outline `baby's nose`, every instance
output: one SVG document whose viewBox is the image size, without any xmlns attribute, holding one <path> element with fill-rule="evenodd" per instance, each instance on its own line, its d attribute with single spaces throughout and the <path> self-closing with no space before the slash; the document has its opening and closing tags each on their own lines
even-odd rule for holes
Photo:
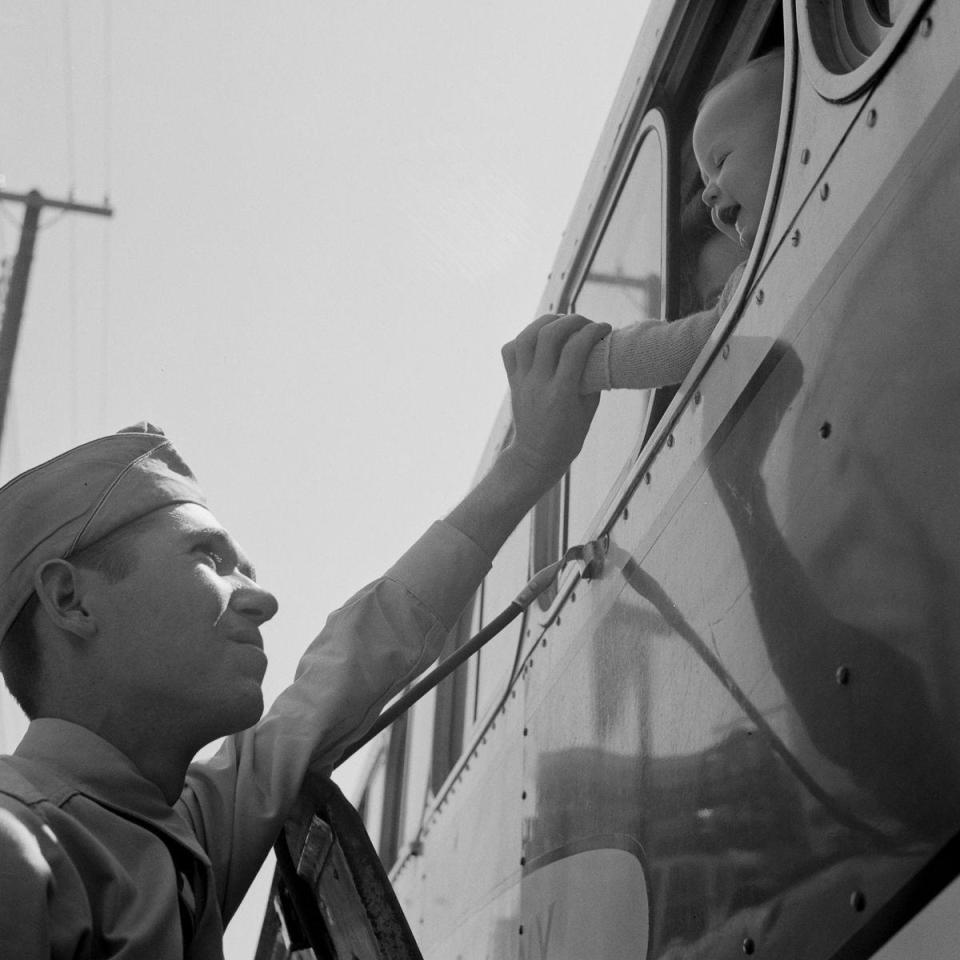
<svg viewBox="0 0 960 960">
<path fill-rule="evenodd" d="M 704 204 L 710 208 L 714 207 L 717 202 L 719 195 L 719 189 L 714 181 L 711 180 L 706 186 L 702 193 L 701 197 Z"/>
</svg>

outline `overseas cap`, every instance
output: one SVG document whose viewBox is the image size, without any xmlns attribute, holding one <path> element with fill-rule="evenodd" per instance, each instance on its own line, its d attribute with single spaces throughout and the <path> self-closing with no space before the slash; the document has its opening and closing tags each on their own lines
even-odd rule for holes
<svg viewBox="0 0 960 960">
<path fill-rule="evenodd" d="M 47 560 L 67 558 L 125 525 L 161 507 L 181 503 L 207 504 L 194 476 L 160 429 L 145 422 L 76 447 L 16 477 L 0 488 L 0 643 L 33 590 L 33 574 Z"/>
</svg>

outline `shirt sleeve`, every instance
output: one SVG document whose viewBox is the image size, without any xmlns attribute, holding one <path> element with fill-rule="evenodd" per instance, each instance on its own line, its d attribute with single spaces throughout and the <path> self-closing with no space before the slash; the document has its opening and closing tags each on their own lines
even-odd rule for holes
<svg viewBox="0 0 960 960">
<path fill-rule="evenodd" d="M 285 690 L 256 727 L 228 739 L 212 759 L 192 765 L 178 805 L 209 854 L 218 882 L 218 895 L 225 924 L 239 904 L 297 798 L 306 772 L 329 773 L 346 748 L 370 728 L 385 704 L 435 659 L 457 617 L 489 568 L 491 562 L 474 542 L 450 525 L 439 521 L 382 577 L 363 588 L 334 613 L 302 657 L 293 684 Z"/>
<path fill-rule="evenodd" d="M 83 955 L 91 943 L 92 933 L 91 911 L 83 881 L 65 846 L 33 805 L 24 803 L 0 790 L 0 955 L 21 960 L 48 960 L 52 957 Z"/>
<path fill-rule="evenodd" d="M 719 319 L 719 308 L 673 321 L 645 321 L 615 330 L 592 350 L 581 381 L 581 394 L 620 388 L 637 389 L 661 387 L 682 382 L 708 340 Z"/>
<path fill-rule="evenodd" d="M 35 832 L 30 830 L 7 806 L 0 796 L 0 943 L 5 955 L 32 960 L 47 960 L 50 956 L 50 926 L 49 897 L 52 873 Z"/>
</svg>

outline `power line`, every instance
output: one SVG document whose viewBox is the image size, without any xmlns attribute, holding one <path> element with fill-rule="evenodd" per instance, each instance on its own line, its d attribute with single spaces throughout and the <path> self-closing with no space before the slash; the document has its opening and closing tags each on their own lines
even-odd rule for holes
<svg viewBox="0 0 960 960">
<path fill-rule="evenodd" d="M 113 38 L 112 5 L 111 0 L 103 0 L 103 145 L 104 185 L 104 201 L 107 205 L 112 192 L 112 129 L 113 107 L 112 78 L 112 48 Z M 102 292 L 101 311 L 101 340 L 100 345 L 101 367 L 100 402 L 100 420 L 105 420 L 109 398 L 111 333 L 110 324 L 110 263 L 111 259 L 110 232 L 105 226 L 102 232 L 101 265 Z"/>
<path fill-rule="evenodd" d="M 72 40 L 69 0 L 62 0 L 63 30 L 64 79 L 65 121 L 67 158 L 70 180 L 70 190 L 71 196 L 76 184 L 75 130 L 74 117 L 73 84 Z"/>
<path fill-rule="evenodd" d="M 112 119 L 113 105 L 112 82 L 112 47 L 113 33 L 111 0 L 104 0 L 103 11 L 103 53 L 102 57 L 103 69 L 103 127 L 104 141 L 103 145 L 104 167 L 104 181 L 105 197 L 110 197 L 112 190 L 111 178 L 112 174 Z"/>
<path fill-rule="evenodd" d="M 75 222 L 71 220 L 69 231 L 67 284 L 68 288 L 69 343 L 72 362 L 70 366 L 71 418 L 71 436 L 76 439 L 78 431 L 79 388 L 78 359 L 77 260 L 76 229 Z M 72 36 L 69 0 L 62 0 L 64 76 L 65 126 L 69 177 L 69 194 L 72 199 L 76 183 L 76 151 L 73 76 Z"/>
<path fill-rule="evenodd" d="M 68 267 L 67 283 L 68 287 L 70 352 L 72 359 L 70 370 L 71 405 L 71 436 L 76 443 L 78 437 L 80 394 L 79 360 L 77 262 L 76 222 L 72 217 L 69 224 Z"/>
</svg>

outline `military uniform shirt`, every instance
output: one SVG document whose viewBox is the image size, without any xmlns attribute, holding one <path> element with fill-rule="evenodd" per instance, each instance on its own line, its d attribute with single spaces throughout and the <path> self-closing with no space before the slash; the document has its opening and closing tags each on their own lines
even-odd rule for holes
<svg viewBox="0 0 960 960">
<path fill-rule="evenodd" d="M 124 754 L 85 728 L 54 718 L 35 719 L 12 757 L 0 757 L 0 956 L 24 960 L 112 958 L 162 960 L 222 958 L 222 928 L 236 910 L 294 804 L 306 773 L 328 774 L 347 746 L 367 730 L 386 702 L 435 658 L 457 616 L 489 567 L 489 560 L 469 538 L 443 522 L 434 524 L 385 576 L 371 583 L 335 612 L 301 659 L 294 681 L 255 727 L 229 738 L 211 759 L 191 765 L 182 794 L 173 808 Z M 195 930 L 185 952 L 181 919 Z"/>
</svg>

